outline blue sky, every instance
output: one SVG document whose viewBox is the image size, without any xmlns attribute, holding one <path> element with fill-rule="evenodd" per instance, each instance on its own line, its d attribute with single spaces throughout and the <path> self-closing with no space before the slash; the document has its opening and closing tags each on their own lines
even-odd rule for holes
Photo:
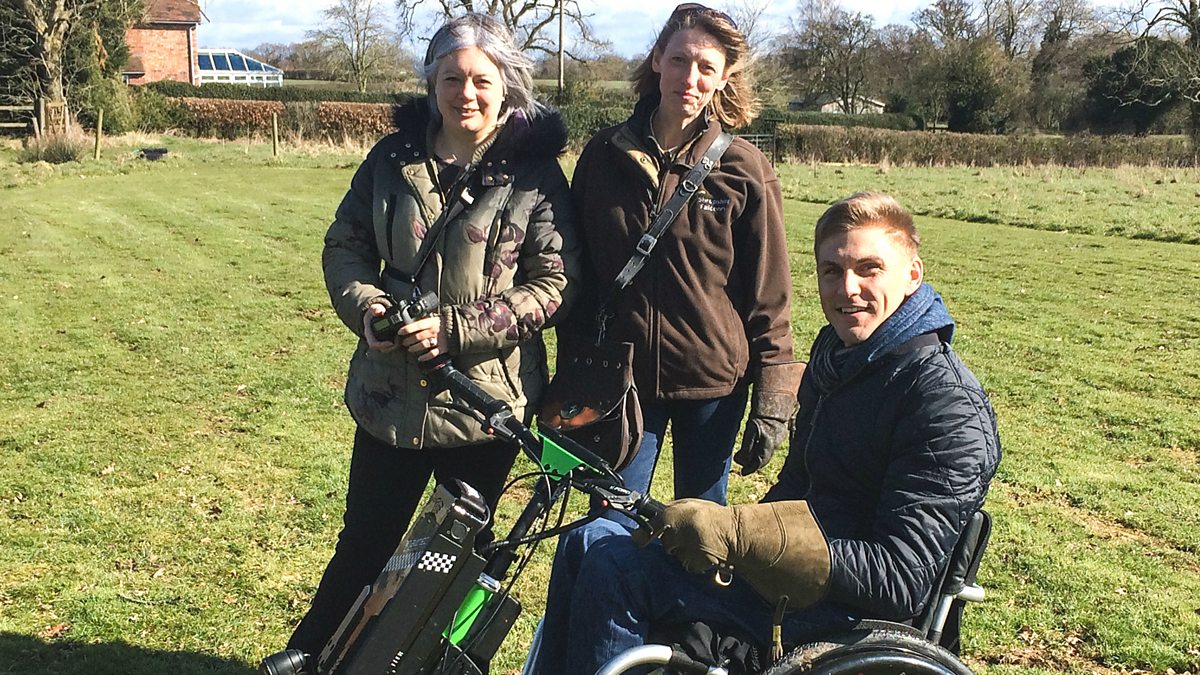
<svg viewBox="0 0 1200 675">
<path fill-rule="evenodd" d="M 199 0 L 208 20 L 199 27 L 199 42 L 202 47 L 251 48 L 265 42 L 289 43 L 303 40 L 306 31 L 319 26 L 322 10 L 330 5 L 333 0 Z M 580 0 L 580 6 L 592 14 L 591 25 L 599 36 L 612 42 L 615 51 L 625 56 L 639 56 L 646 51 L 657 29 L 679 1 L 675 0 Z M 843 7 L 874 15 L 877 25 L 906 22 L 911 15 L 929 0 L 899 0 L 884 3 L 877 0 L 842 0 Z M 777 29 L 785 27 L 796 6 L 794 1 L 782 0 L 766 16 L 767 24 Z M 713 6 L 721 7 L 722 3 L 714 1 Z"/>
</svg>

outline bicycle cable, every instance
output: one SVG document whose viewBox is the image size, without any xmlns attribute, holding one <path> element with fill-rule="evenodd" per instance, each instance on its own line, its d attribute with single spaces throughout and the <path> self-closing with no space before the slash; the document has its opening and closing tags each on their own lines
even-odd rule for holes
<svg viewBox="0 0 1200 675">
<path fill-rule="evenodd" d="M 513 588 L 536 552 L 537 545 L 549 536 L 537 536 L 512 542 L 505 540 L 489 543 L 485 548 L 489 552 L 503 546 L 518 546 L 524 543 L 532 543 L 518 561 L 514 572 L 508 576 L 504 588 L 496 593 L 505 596 L 511 596 Z M 459 665 L 464 658 L 469 659 L 469 652 L 478 640 L 482 638 L 486 630 L 498 617 L 501 607 L 501 603 L 496 603 L 488 616 L 484 617 L 472 640 L 459 648 L 459 652 L 451 657 L 451 643 L 447 642 L 440 661 L 439 672 L 446 672 L 446 668 L 453 668 Z M 547 482 L 546 488 L 551 490 L 552 502 L 559 501 L 559 513 L 554 530 L 560 529 L 565 516 L 571 488 L 569 481 L 564 481 L 556 490 L 549 482 L 551 474 L 544 472 L 529 472 L 518 476 L 509 481 L 501 491 L 501 497 L 519 482 L 533 477 Z M 549 518 L 550 508 L 539 514 L 537 534 L 544 535 Z M 451 625 L 457 623 L 458 617 L 456 609 Z"/>
</svg>

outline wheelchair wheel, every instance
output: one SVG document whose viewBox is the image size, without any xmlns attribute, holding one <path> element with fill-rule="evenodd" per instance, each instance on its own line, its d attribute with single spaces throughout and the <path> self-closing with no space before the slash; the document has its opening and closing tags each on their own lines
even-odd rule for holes
<svg viewBox="0 0 1200 675">
<path fill-rule="evenodd" d="M 973 675 L 971 670 L 951 652 L 918 636 L 897 630 L 858 630 L 828 639 L 799 646 L 762 675 L 844 675 Z"/>
</svg>

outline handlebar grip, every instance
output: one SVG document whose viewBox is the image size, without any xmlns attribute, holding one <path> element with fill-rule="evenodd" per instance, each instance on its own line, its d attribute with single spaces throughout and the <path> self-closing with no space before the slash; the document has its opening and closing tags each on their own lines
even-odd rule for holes
<svg viewBox="0 0 1200 675">
<path fill-rule="evenodd" d="M 481 387 L 455 367 L 448 358 L 437 363 L 431 368 L 431 372 L 438 373 L 453 392 L 465 399 L 470 407 L 481 413 L 490 416 L 508 407 L 505 403 L 484 391 Z"/>
<path fill-rule="evenodd" d="M 643 517 L 648 521 L 652 521 L 659 517 L 665 510 L 666 505 L 646 495 L 644 495 L 636 504 L 635 510 L 637 514 Z"/>
</svg>

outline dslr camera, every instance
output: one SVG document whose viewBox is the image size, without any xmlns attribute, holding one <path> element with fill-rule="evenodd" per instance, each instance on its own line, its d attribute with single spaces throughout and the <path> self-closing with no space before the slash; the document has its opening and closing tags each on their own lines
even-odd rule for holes
<svg viewBox="0 0 1200 675">
<path fill-rule="evenodd" d="M 437 295 L 432 291 L 421 294 L 414 291 L 413 297 L 406 301 L 399 301 L 387 295 L 390 305 L 384 314 L 373 319 L 370 324 L 372 330 L 378 341 L 393 341 L 401 327 L 419 319 L 429 316 L 438 309 L 439 303 Z"/>
</svg>

